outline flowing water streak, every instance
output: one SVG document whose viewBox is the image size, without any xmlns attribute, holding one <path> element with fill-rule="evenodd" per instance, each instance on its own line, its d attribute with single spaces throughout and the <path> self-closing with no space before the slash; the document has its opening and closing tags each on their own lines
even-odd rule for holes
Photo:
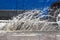
<svg viewBox="0 0 60 40">
<path fill-rule="evenodd" d="M 40 15 L 45 12 L 45 8 L 44 11 L 38 10 L 32 10 L 22 13 L 15 17 L 13 17 L 13 21 L 12 19 L 11 23 L 7 23 L 4 27 L 3 30 L 13 30 L 11 31 L 16 30 L 32 30 L 36 31 L 34 30 L 45 31 L 49 31 L 47 30 L 51 31 L 49 30 L 55 30 L 56 27 L 51 25 L 53 24 L 51 22 L 50 24 L 45 20 L 41 21 L 40 17 L 41 18 L 41 15 L 39 18 L 39 14 Z M 49 15 L 45 15 L 46 16 L 51 16 Z M 43 16 L 44 16 L 44 15 L 43 15 Z"/>
</svg>

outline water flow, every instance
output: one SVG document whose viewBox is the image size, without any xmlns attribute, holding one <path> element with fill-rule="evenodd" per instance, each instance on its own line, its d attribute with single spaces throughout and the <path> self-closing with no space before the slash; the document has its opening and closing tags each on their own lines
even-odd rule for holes
<svg viewBox="0 0 60 40">
<path fill-rule="evenodd" d="M 6 23 L 3 27 L 3 28 L 2 28 L 3 30 L 11 30 L 11 31 L 14 31 L 14 30 L 24 30 L 25 31 L 26 30 L 36 31 L 37 30 L 37 31 L 56 31 L 56 28 L 57 26 L 55 25 L 56 26 L 52 25 L 52 23 L 55 23 L 55 22 L 47 22 L 47 20 L 43 20 L 41 18 L 45 16 L 50 16 L 50 15 L 42 15 L 43 13 L 48 13 L 46 12 L 46 8 L 42 12 L 41 10 L 37 10 L 35 9 L 35 10 L 32 10 L 22 13 L 15 17 L 13 17 L 13 20 L 10 23 Z M 42 15 L 42 16 L 41 15 Z M 51 17 L 52 17 L 52 16 Z"/>
</svg>

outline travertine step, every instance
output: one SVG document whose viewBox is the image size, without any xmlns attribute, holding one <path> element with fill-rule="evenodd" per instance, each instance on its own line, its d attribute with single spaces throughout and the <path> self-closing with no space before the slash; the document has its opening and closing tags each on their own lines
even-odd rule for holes
<svg viewBox="0 0 60 40">
<path fill-rule="evenodd" d="M 46 33 L 48 32 L 43 33 L 45 32 L 39 33 L 21 33 L 17 32 L 19 33 L 15 33 L 11 32 L 13 33 L 7 33 L 4 32 L 0 33 L 0 40 L 60 40 L 60 33 L 58 33 L 54 32 L 56 33 L 51 32 L 53 33 Z"/>
</svg>

